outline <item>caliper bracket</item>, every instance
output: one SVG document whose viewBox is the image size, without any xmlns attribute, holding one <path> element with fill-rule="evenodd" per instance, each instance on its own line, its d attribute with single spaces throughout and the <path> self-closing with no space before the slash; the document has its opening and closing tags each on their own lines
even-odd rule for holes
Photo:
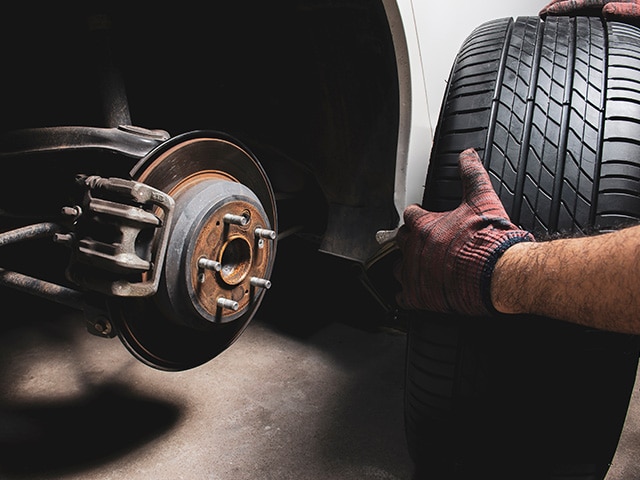
<svg viewBox="0 0 640 480">
<path fill-rule="evenodd" d="M 83 205 L 66 208 L 67 214 L 74 216 L 74 230 L 68 239 L 72 249 L 72 255 L 66 276 L 76 284 L 89 290 L 120 297 L 148 297 L 157 292 L 168 241 L 175 203 L 172 197 L 161 191 L 142 183 L 126 179 L 79 175 L 76 181 L 86 189 Z"/>
</svg>

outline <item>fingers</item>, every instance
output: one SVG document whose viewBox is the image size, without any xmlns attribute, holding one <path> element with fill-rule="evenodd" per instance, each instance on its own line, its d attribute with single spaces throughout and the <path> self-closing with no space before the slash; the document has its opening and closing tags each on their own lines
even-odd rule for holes
<svg viewBox="0 0 640 480">
<path fill-rule="evenodd" d="M 395 299 L 398 306 L 406 310 L 413 309 L 414 307 L 408 299 L 412 296 L 406 291 L 411 287 L 404 282 L 403 273 L 404 271 L 403 260 L 398 260 L 393 267 L 393 274 L 395 278 L 402 287 L 400 291 L 395 294 Z"/>
<path fill-rule="evenodd" d="M 620 17 L 632 19 L 636 19 L 640 18 L 640 0 L 633 0 L 624 2 L 620 1 L 612 2 L 605 5 L 602 10 L 605 17 Z"/>
<path fill-rule="evenodd" d="M 428 211 L 424 209 L 420 206 L 416 204 L 407 206 L 403 214 L 404 223 L 410 227 L 416 224 L 422 217 L 428 213 Z"/>
<path fill-rule="evenodd" d="M 424 230 L 433 222 L 437 220 L 444 215 L 444 213 L 436 212 L 432 212 L 424 209 L 420 206 L 416 204 L 407 206 L 403 213 L 404 223 L 398 230 L 395 240 L 398 247 L 403 251 L 407 240 L 411 237 L 415 237 L 419 235 L 424 234 Z"/>
<path fill-rule="evenodd" d="M 404 276 L 405 269 L 404 268 L 404 263 L 407 259 L 403 257 L 394 263 L 392 270 L 392 273 L 397 282 L 401 285 L 401 290 L 395 294 L 397 305 L 404 309 L 408 309 L 409 307 L 405 300 L 405 290 L 410 287 L 406 282 Z M 404 225 L 399 228 L 396 237 L 396 243 L 402 252 L 405 247 L 406 243 L 410 234 L 409 229 Z"/>
<path fill-rule="evenodd" d="M 399 228 L 395 238 L 395 242 L 399 249 L 403 251 L 411 233 L 411 232 L 416 230 L 416 227 L 420 219 L 428 212 L 420 207 L 421 206 L 415 204 L 407 206 L 403 214 L 404 224 Z"/>
<path fill-rule="evenodd" d="M 411 304 L 407 302 L 407 298 L 412 298 L 412 294 L 409 292 L 414 290 L 417 280 L 415 277 L 417 273 L 417 265 L 420 261 L 418 257 L 420 250 L 419 245 L 425 241 L 424 233 L 420 227 L 429 218 L 430 212 L 415 204 L 407 207 L 404 212 L 404 223 L 398 230 L 395 241 L 402 254 L 401 259 L 397 261 L 393 267 L 393 275 L 401 286 L 401 291 L 396 294 L 396 301 L 399 306 L 404 309 L 412 309 Z"/>
<path fill-rule="evenodd" d="M 547 5 L 540 11 L 539 15 L 544 17 L 546 15 L 559 15 L 575 13 L 581 10 L 601 8 L 607 3 L 607 0 L 554 0 Z"/>
<path fill-rule="evenodd" d="M 405 310 L 409 310 L 413 309 L 412 305 L 406 301 L 403 292 L 401 292 L 396 294 L 395 298 L 398 305 L 400 307 Z"/>
<path fill-rule="evenodd" d="M 636 19 L 640 18 L 640 0 L 553 0 L 543 8 L 538 14 L 543 18 L 547 15 L 589 14 L 588 13 L 601 11 L 605 17 L 619 17 L 629 19 Z"/>
</svg>

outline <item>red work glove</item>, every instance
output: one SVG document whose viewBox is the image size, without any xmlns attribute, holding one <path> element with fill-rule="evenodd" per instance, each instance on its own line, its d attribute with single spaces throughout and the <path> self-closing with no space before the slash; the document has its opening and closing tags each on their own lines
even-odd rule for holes
<svg viewBox="0 0 640 480">
<path fill-rule="evenodd" d="M 398 304 L 403 308 L 473 315 L 483 315 L 495 313 L 490 297 L 490 282 L 494 267 L 501 254 L 513 244 L 524 241 L 535 241 L 532 234 L 517 227 L 512 223 L 492 186 L 488 175 L 474 149 L 468 149 L 459 155 L 459 166 L 463 189 L 462 203 L 455 210 L 448 212 L 429 212 L 416 205 L 408 206 L 404 213 L 404 225 L 399 229 L 396 240 L 402 254 L 402 259 L 396 266 L 395 275 L 403 288 L 397 297 Z"/>
<path fill-rule="evenodd" d="M 608 18 L 619 18 L 625 20 L 637 20 L 640 16 L 640 0 L 553 0 L 540 11 L 541 18 L 547 15 L 564 15 L 596 13 Z"/>
</svg>

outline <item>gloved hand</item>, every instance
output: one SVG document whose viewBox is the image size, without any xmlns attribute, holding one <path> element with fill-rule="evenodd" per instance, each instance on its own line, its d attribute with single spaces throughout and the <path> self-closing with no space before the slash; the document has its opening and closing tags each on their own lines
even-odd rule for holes
<svg viewBox="0 0 640 480">
<path fill-rule="evenodd" d="M 640 0 L 553 0 L 540 11 L 540 16 L 544 18 L 546 15 L 563 15 L 597 13 L 602 15 L 607 18 L 619 18 L 625 20 L 637 20 L 640 15 Z"/>
<path fill-rule="evenodd" d="M 404 224 L 400 228 L 396 237 L 396 242 L 402 254 L 402 258 L 393 272 L 403 288 L 396 298 L 402 308 L 474 315 L 483 315 L 495 313 L 490 297 L 491 276 L 496 263 L 503 252 L 515 243 L 535 240 L 532 234 L 513 225 L 491 184 L 489 177 L 475 149 L 467 149 L 459 155 L 459 166 L 463 189 L 463 198 L 459 207 L 450 212 L 430 212 L 416 205 L 408 206 L 404 213 Z"/>
</svg>

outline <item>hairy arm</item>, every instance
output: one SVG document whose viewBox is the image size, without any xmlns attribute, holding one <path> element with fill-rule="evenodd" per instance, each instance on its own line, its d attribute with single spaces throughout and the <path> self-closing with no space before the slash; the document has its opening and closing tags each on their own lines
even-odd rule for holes
<svg viewBox="0 0 640 480">
<path fill-rule="evenodd" d="M 502 313 L 531 313 L 567 321 L 599 329 L 640 335 L 640 225 L 609 233 L 587 237 L 563 239 L 534 243 L 519 243 L 506 250 L 496 264 L 491 281 L 491 300 L 495 309 Z"/>
</svg>

